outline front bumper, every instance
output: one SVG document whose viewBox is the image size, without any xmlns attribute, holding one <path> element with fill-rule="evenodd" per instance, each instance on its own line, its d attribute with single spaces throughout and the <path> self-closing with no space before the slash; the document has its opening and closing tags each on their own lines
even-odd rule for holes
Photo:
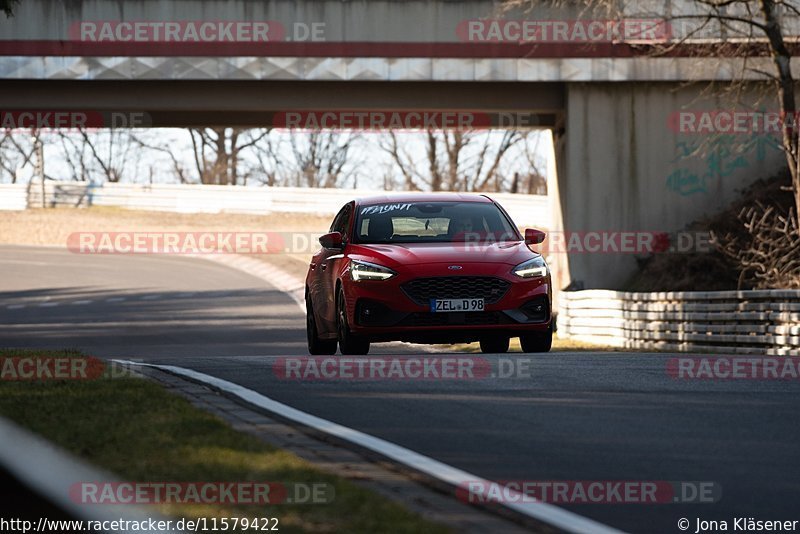
<svg viewBox="0 0 800 534">
<path fill-rule="evenodd" d="M 397 277 L 384 281 L 366 281 L 354 282 L 348 279 L 344 285 L 350 329 L 356 334 L 367 336 L 376 341 L 392 340 L 449 343 L 475 341 L 489 334 L 515 336 L 527 332 L 540 332 L 550 330 L 552 319 L 550 278 L 546 277 L 530 280 L 523 279 L 511 274 L 508 265 L 490 265 L 486 266 L 474 266 L 458 277 L 477 277 L 501 279 L 507 282 L 507 289 L 504 294 L 493 302 L 486 302 L 484 310 L 479 312 L 453 312 L 433 313 L 421 298 L 413 298 L 407 290 L 408 282 L 422 278 L 457 278 L 452 275 L 444 274 L 435 266 L 431 266 L 430 272 L 410 274 L 398 273 Z M 433 298 L 450 298 L 442 295 L 429 295 Z"/>
</svg>

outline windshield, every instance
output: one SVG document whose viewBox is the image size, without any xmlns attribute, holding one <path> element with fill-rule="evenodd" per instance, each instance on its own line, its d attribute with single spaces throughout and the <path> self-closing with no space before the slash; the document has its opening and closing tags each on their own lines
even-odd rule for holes
<svg viewBox="0 0 800 534">
<path fill-rule="evenodd" d="M 359 207 L 355 230 L 355 242 L 364 244 L 377 243 L 477 242 L 520 241 L 519 235 L 506 216 L 493 203 L 463 202 L 414 202 L 381 204 Z"/>
</svg>

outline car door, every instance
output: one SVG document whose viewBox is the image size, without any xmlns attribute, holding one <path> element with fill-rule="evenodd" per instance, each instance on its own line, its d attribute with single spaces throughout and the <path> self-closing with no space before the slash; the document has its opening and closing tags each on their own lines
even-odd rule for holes
<svg viewBox="0 0 800 534">
<path fill-rule="evenodd" d="M 343 250 L 329 249 L 322 248 L 316 259 L 317 280 L 319 285 L 318 290 L 319 298 L 314 300 L 314 304 L 317 308 L 321 329 L 328 333 L 336 331 L 336 288 L 337 266 L 343 258 Z M 337 215 L 332 224 L 330 230 L 340 232 L 346 245 L 351 224 L 354 203 L 352 202 L 344 206 Z"/>
</svg>

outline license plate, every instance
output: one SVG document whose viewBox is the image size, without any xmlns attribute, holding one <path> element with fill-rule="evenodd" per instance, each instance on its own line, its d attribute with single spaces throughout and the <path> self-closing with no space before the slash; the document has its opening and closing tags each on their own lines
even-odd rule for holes
<svg viewBox="0 0 800 534">
<path fill-rule="evenodd" d="M 484 311 L 484 299 L 430 299 L 430 312 L 454 312 L 477 311 Z"/>
</svg>

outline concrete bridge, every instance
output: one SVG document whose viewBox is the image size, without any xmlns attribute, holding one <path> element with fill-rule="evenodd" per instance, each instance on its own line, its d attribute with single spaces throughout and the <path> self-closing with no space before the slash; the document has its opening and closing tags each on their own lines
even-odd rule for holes
<svg viewBox="0 0 800 534">
<path fill-rule="evenodd" d="M 555 162 L 550 187 L 553 203 L 551 231 L 582 232 L 672 232 L 727 205 L 742 187 L 779 169 L 784 164 L 775 135 L 709 135 L 709 130 L 697 129 L 698 110 L 730 109 L 731 105 L 708 92 L 708 82 L 726 82 L 741 76 L 744 58 L 718 56 L 702 43 L 685 43 L 655 58 L 652 47 L 686 34 L 692 27 L 664 27 L 651 15 L 631 12 L 622 27 L 582 12 L 578 5 L 570 11 L 539 8 L 529 13 L 499 13 L 497 3 L 486 0 L 264 1 L 136 0 L 23 0 L 14 19 L 0 19 L 0 108 L 4 110 L 86 110 L 98 112 L 146 112 L 150 126 L 270 126 L 281 113 L 300 110 L 477 111 L 497 117 L 500 113 L 532 117 L 528 124 L 553 131 Z M 554 258 L 561 288 L 574 279 L 588 288 L 614 286 L 625 280 L 635 270 L 635 254 L 593 253 L 578 249 Z M 750 59 L 744 77 L 753 80 L 744 100 L 754 102 L 764 91 L 764 77 L 755 69 L 770 70 L 769 57 Z M 672 2 L 671 12 L 686 4 Z"/>
</svg>

